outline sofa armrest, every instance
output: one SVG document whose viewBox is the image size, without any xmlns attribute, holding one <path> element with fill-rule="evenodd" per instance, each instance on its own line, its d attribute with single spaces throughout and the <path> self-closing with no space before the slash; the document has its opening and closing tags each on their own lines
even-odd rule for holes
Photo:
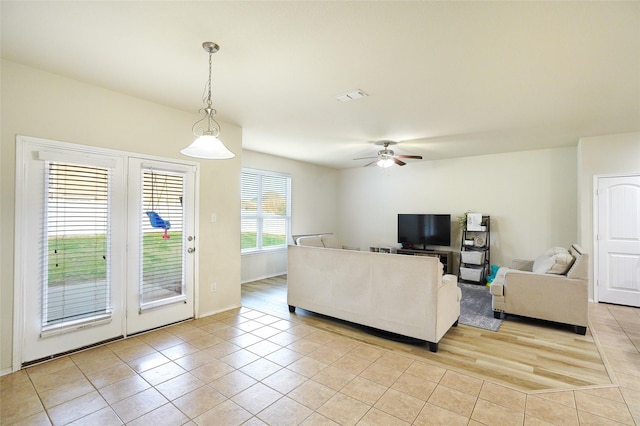
<svg viewBox="0 0 640 426">
<path fill-rule="evenodd" d="M 510 269 L 511 269 L 523 271 L 527 271 L 531 272 L 533 269 L 534 260 L 513 259 L 512 264 Z"/>
</svg>

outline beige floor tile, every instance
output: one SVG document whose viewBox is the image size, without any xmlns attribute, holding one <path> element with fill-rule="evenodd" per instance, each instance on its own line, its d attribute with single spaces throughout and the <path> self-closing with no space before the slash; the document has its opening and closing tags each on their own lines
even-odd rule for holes
<svg viewBox="0 0 640 426">
<path fill-rule="evenodd" d="M 526 394 L 506 387 L 485 381 L 479 394 L 479 398 L 519 412 L 524 413 L 526 401 Z"/>
<path fill-rule="evenodd" d="M 169 403 L 149 412 L 127 424 L 127 426 L 146 426 L 169 425 L 181 425 L 188 422 L 189 418 L 177 408 L 173 405 Z"/>
<path fill-rule="evenodd" d="M 96 388 L 97 390 L 115 383 L 128 377 L 130 377 L 136 374 L 126 363 L 122 362 L 121 363 L 108 369 L 89 374 L 87 374 L 87 377 Z"/>
<path fill-rule="evenodd" d="M 256 354 L 245 349 L 239 349 L 221 358 L 221 362 L 222 361 L 231 366 L 235 368 L 240 368 L 246 365 L 259 359 L 260 357 Z"/>
<path fill-rule="evenodd" d="M 376 403 L 374 407 L 387 413 L 406 422 L 411 423 L 413 422 L 421 411 L 425 404 L 425 401 L 411 396 L 393 389 L 389 389 L 385 393 Z"/>
<path fill-rule="evenodd" d="M 201 351 L 219 360 L 232 353 L 241 349 L 240 347 L 229 342 L 224 341 L 220 343 Z"/>
<path fill-rule="evenodd" d="M 168 358 L 172 360 L 177 360 L 175 359 L 181 358 L 189 354 L 194 353 L 200 351 L 196 346 L 192 345 L 187 342 L 183 342 L 165 349 L 159 351 Z"/>
<path fill-rule="evenodd" d="M 70 424 L 72 426 L 115 426 L 124 424 L 111 407 L 106 407 L 79 419 Z"/>
<path fill-rule="evenodd" d="M 80 380 L 85 377 L 79 368 L 73 364 L 71 366 L 54 371 L 48 374 L 39 374 L 31 376 L 31 380 L 37 392 L 44 392 L 52 390 L 58 387 L 58 386 Z"/>
<path fill-rule="evenodd" d="M 227 398 L 214 389 L 208 386 L 202 386 L 174 400 L 173 403 L 176 407 L 190 418 L 194 418 L 199 416 L 209 410 L 226 401 L 227 401 Z"/>
<path fill-rule="evenodd" d="M 208 333 L 203 331 L 205 333 L 203 336 L 187 341 L 192 345 L 200 349 L 204 349 L 215 345 L 224 341 L 223 339 L 217 336 Z"/>
<path fill-rule="evenodd" d="M 205 383 L 190 373 L 186 373 L 163 382 L 155 387 L 166 398 L 170 401 L 174 400 L 200 387 L 205 385 Z"/>
<path fill-rule="evenodd" d="M 258 329 L 265 326 L 265 325 L 259 322 L 253 320 L 249 320 L 235 325 L 235 327 L 247 333 Z"/>
<path fill-rule="evenodd" d="M 287 395 L 291 398 L 313 410 L 317 410 L 321 406 L 327 402 L 332 397 L 336 394 L 336 391 L 315 381 L 309 380 L 302 384 Z"/>
<path fill-rule="evenodd" d="M 360 344 L 353 348 L 349 353 L 349 355 L 372 362 L 374 362 L 385 353 L 384 351 L 371 345 L 365 344 Z"/>
<path fill-rule="evenodd" d="M 304 426 L 340 426 L 339 424 L 328 418 L 316 412 L 315 412 L 305 420 L 302 424 Z"/>
<path fill-rule="evenodd" d="M 440 381 L 440 383 L 448 387 L 474 396 L 478 396 L 483 385 L 483 381 L 479 379 L 460 373 L 448 370 L 444 375 Z"/>
<path fill-rule="evenodd" d="M 411 424 L 404 421 L 382 411 L 375 408 L 370 409 L 358 423 L 357 422 L 358 426 L 407 426 Z"/>
<path fill-rule="evenodd" d="M 209 383 L 210 386 L 228 398 L 230 398 L 240 392 L 248 388 L 256 383 L 256 380 L 238 370 L 235 370 L 226 375 L 219 378 Z"/>
<path fill-rule="evenodd" d="M 471 395 L 439 384 L 429 398 L 428 402 L 432 404 L 453 412 L 466 418 L 470 418 L 477 399 L 477 398 Z"/>
<path fill-rule="evenodd" d="M 283 394 L 287 394 L 288 393 L 308 380 L 306 377 L 285 368 L 283 368 L 265 379 L 261 382 Z"/>
<path fill-rule="evenodd" d="M 126 362 L 145 356 L 150 355 L 157 352 L 154 348 L 141 341 L 140 340 L 138 344 L 120 349 L 113 349 L 114 353 L 121 359 Z"/>
<path fill-rule="evenodd" d="M 341 393 L 337 393 L 316 411 L 324 416 L 342 425 L 355 425 L 366 413 L 371 407 L 371 406 Z"/>
<path fill-rule="evenodd" d="M 39 394 L 40 399 L 45 408 L 49 409 L 50 408 L 94 391 L 95 389 L 89 380 L 84 377 L 70 382 L 61 384 L 53 389 L 41 392 Z"/>
<path fill-rule="evenodd" d="M 37 393 L 29 381 L 11 386 L 14 390 L 12 392 L 7 389 L 2 396 L 0 408 L 0 424 L 11 424 L 21 419 L 25 419 L 31 416 L 44 411 L 44 408 Z"/>
<path fill-rule="evenodd" d="M 278 371 L 284 367 L 279 365 L 264 358 L 260 358 L 255 361 L 240 368 L 239 370 L 248 375 L 259 381 L 262 380 Z"/>
<path fill-rule="evenodd" d="M 324 385 L 336 390 L 340 390 L 341 389 L 350 382 L 356 377 L 356 375 L 345 370 L 330 365 L 324 369 L 314 376 L 313 375 L 313 380 Z"/>
<path fill-rule="evenodd" d="M 624 398 L 621 391 L 619 387 L 615 386 L 616 387 L 609 387 L 589 389 L 580 390 L 573 392 L 577 395 L 579 393 L 583 393 L 596 396 L 618 402 L 624 402 Z"/>
<path fill-rule="evenodd" d="M 388 367 L 380 364 L 373 363 L 359 375 L 367 379 L 388 387 L 390 386 L 401 376 L 402 372 L 393 368 Z"/>
<path fill-rule="evenodd" d="M 593 414 L 625 424 L 633 424 L 633 419 L 625 403 L 619 402 L 583 392 L 575 392 L 576 404 L 579 411 L 592 413 Z"/>
<path fill-rule="evenodd" d="M 264 326 L 255 330 L 251 331 L 251 334 L 255 335 L 263 339 L 267 339 L 281 332 L 282 331 L 278 329 L 273 327 L 268 326 Z"/>
<path fill-rule="evenodd" d="M 150 388 L 118 402 L 111 406 L 113 409 L 123 422 L 127 423 L 139 417 L 152 411 L 168 402 L 164 396 L 154 388 Z"/>
<path fill-rule="evenodd" d="M 97 391 L 95 391 L 56 406 L 48 410 L 48 414 L 51 420 L 54 425 L 65 425 L 107 407 L 107 403 Z"/>
<path fill-rule="evenodd" d="M 191 326 L 191 327 L 180 330 L 175 333 L 174 334 L 178 337 L 186 342 L 192 343 L 190 341 L 195 340 L 209 335 L 207 332 L 199 328 Z"/>
<path fill-rule="evenodd" d="M 205 365 L 212 362 L 216 360 L 216 358 L 207 352 L 200 350 L 202 351 L 195 352 L 174 360 L 174 362 L 185 370 L 190 371 Z"/>
<path fill-rule="evenodd" d="M 432 365 L 424 362 L 419 361 L 415 361 L 407 368 L 406 373 L 428 380 L 432 382 L 439 383 L 442 378 L 447 370 L 443 368 Z"/>
<path fill-rule="evenodd" d="M 38 376 L 48 375 L 76 366 L 70 357 L 66 356 L 29 367 L 25 370 L 28 375 L 33 379 Z"/>
<path fill-rule="evenodd" d="M 288 332 L 299 337 L 304 337 L 317 331 L 319 331 L 315 328 L 307 325 L 301 324 L 296 324 L 288 329 Z"/>
<path fill-rule="evenodd" d="M 22 418 L 14 423 L 15 422 L 10 422 L 11 426 L 49 426 L 52 424 L 49 419 L 45 411 L 41 411 L 39 412 Z M 0 415 L 0 424 L 9 424 L 8 422 L 4 423 Z"/>
<path fill-rule="evenodd" d="M 525 414 L 550 423 L 560 423 L 566 425 L 578 425 L 577 410 L 567 406 L 541 397 L 536 395 L 527 395 Z"/>
<path fill-rule="evenodd" d="M 135 371 L 139 373 L 143 372 L 167 363 L 171 361 L 161 353 L 155 351 L 148 355 L 128 361 L 127 364 Z"/>
<path fill-rule="evenodd" d="M 278 318 L 277 322 L 270 323 L 271 326 L 278 329 L 282 331 L 286 330 L 294 326 L 292 322 Z"/>
<path fill-rule="evenodd" d="M 97 350 L 98 348 L 71 356 L 71 358 L 76 365 L 81 369 L 84 374 L 88 375 L 108 369 L 116 367 L 124 364 L 124 362 L 109 349 L 102 347 L 102 350 Z"/>
<path fill-rule="evenodd" d="M 121 400 L 129 397 L 150 388 L 149 383 L 137 375 L 134 375 L 123 379 L 110 385 L 104 387 L 98 390 L 102 396 L 110 405 Z"/>
<path fill-rule="evenodd" d="M 387 387 L 371 381 L 362 377 L 356 377 L 354 379 L 341 389 L 341 393 L 349 396 L 367 404 L 373 406 L 387 390 Z"/>
<path fill-rule="evenodd" d="M 173 378 L 186 373 L 186 370 L 185 370 L 174 362 L 167 363 L 140 373 L 141 376 L 149 383 L 154 386 Z"/>
<path fill-rule="evenodd" d="M 282 331 L 282 332 L 273 336 L 268 339 L 270 342 L 278 344 L 282 346 L 287 346 L 302 338 L 302 337 L 290 333 L 286 331 Z"/>
<path fill-rule="evenodd" d="M 479 398 L 474 408 L 471 418 L 474 420 L 486 425 L 516 426 L 524 424 L 524 412 L 520 411 L 516 411 L 494 403 Z"/>
<path fill-rule="evenodd" d="M 320 348 L 321 346 L 320 344 L 310 341 L 305 338 L 303 338 L 293 342 L 286 347 L 290 349 L 300 353 L 306 355 Z"/>
<path fill-rule="evenodd" d="M 426 402 L 437 385 L 435 383 L 407 373 L 403 373 L 392 386 L 392 388 L 419 399 Z"/>
<path fill-rule="evenodd" d="M 287 367 L 289 369 L 305 376 L 306 377 L 310 378 L 317 374 L 325 368 L 327 367 L 327 364 L 306 356 L 294 362 Z"/>
<path fill-rule="evenodd" d="M 346 352 L 338 349 L 334 349 L 325 345 L 309 353 L 308 356 L 310 357 L 326 363 L 332 363 L 336 361 L 342 357 Z"/>
<path fill-rule="evenodd" d="M 246 332 L 235 327 L 229 326 L 229 327 L 222 329 L 217 330 L 212 333 L 214 335 L 226 341 L 235 338 L 244 334 L 246 334 Z"/>
<path fill-rule="evenodd" d="M 568 407 L 575 408 L 576 406 L 575 400 L 575 396 L 573 391 L 560 391 L 558 392 L 545 392 L 534 394 L 534 396 L 550 401 L 558 403 L 564 405 Z"/>
<path fill-rule="evenodd" d="M 246 410 L 255 415 L 282 397 L 281 393 L 276 391 L 261 383 L 257 383 L 231 398 L 232 401 Z"/>
<path fill-rule="evenodd" d="M 176 336 L 164 330 L 159 330 L 150 333 L 146 333 L 138 336 L 140 340 L 151 346 L 155 349 L 159 351 L 163 350 L 176 345 L 183 343 L 183 340 Z"/>
<path fill-rule="evenodd" d="M 335 361 L 332 365 L 339 368 L 343 369 L 352 373 L 358 375 L 373 363 L 368 360 L 364 359 L 348 354 Z"/>
<path fill-rule="evenodd" d="M 376 359 L 375 363 L 381 365 L 403 372 L 414 362 L 409 358 L 404 356 L 386 353 Z"/>
<path fill-rule="evenodd" d="M 265 356 L 265 358 L 281 366 L 285 367 L 289 365 L 299 359 L 305 356 L 304 355 L 287 348 L 282 348 L 281 348 Z"/>
<path fill-rule="evenodd" d="M 197 417 L 193 421 L 198 425 L 204 426 L 217 425 L 234 426 L 243 424 L 252 417 L 252 414 L 230 400 L 227 400 Z"/>
<path fill-rule="evenodd" d="M 205 383 L 209 383 L 235 370 L 233 367 L 221 361 L 214 361 L 201 367 L 194 369 L 190 373 L 197 377 Z"/>
<path fill-rule="evenodd" d="M 419 426 L 436 425 L 459 426 L 463 426 L 468 424 L 469 418 L 454 412 L 427 402 L 413 424 Z"/>
<path fill-rule="evenodd" d="M 272 426 L 285 425 L 290 425 L 295 426 L 300 424 L 314 412 L 309 408 L 285 396 L 274 403 L 256 415 L 258 418 L 267 424 Z"/>
<path fill-rule="evenodd" d="M 599 416 L 595 414 L 589 412 L 578 410 L 578 419 L 580 425 L 601 426 L 617 426 L 628 425 L 632 425 L 635 423 L 619 423 L 607 418 Z"/>
<path fill-rule="evenodd" d="M 263 340 L 263 339 L 253 334 L 249 333 L 247 333 L 234 337 L 228 340 L 230 342 L 240 347 L 245 348 L 249 346 L 259 342 Z"/>
<path fill-rule="evenodd" d="M 245 349 L 261 357 L 264 357 L 282 348 L 282 346 L 271 342 L 267 340 L 263 340 L 255 344 L 247 347 Z"/>
</svg>

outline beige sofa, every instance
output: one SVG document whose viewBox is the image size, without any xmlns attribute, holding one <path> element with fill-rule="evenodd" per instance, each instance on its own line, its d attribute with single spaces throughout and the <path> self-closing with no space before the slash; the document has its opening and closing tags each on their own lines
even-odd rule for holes
<svg viewBox="0 0 640 426">
<path fill-rule="evenodd" d="M 511 268 L 500 268 L 495 279 L 491 284 L 492 304 L 494 315 L 497 319 L 504 314 L 512 314 L 541 319 L 575 326 L 578 334 L 585 335 L 588 324 L 588 290 L 589 256 L 575 243 L 570 249 L 553 248 L 533 261 L 515 260 Z"/>
<path fill-rule="evenodd" d="M 454 275 L 442 275 L 443 267 L 436 257 L 411 256 L 329 248 L 315 246 L 291 245 L 288 249 L 288 287 L 287 300 L 291 313 L 299 308 L 351 322 L 429 342 L 430 351 L 437 351 L 438 343 L 451 326 L 456 325 L 460 314 L 461 293 Z"/>
</svg>

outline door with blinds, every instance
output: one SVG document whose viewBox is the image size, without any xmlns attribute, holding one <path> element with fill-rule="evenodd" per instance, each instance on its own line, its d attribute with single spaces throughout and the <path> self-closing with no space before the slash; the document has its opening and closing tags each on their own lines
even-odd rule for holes
<svg viewBox="0 0 640 426">
<path fill-rule="evenodd" d="M 59 354 L 193 317 L 194 312 L 195 188 L 196 166 L 192 164 L 145 160 L 120 152 L 19 136 L 16 151 L 16 262 L 14 294 L 14 366 L 18 367 Z"/>
<path fill-rule="evenodd" d="M 131 159 L 129 163 L 129 221 L 130 226 L 127 301 L 127 333 L 131 334 L 190 318 L 194 312 L 194 261 L 195 257 L 194 206 L 195 166 L 190 166 L 164 162 Z"/>
</svg>

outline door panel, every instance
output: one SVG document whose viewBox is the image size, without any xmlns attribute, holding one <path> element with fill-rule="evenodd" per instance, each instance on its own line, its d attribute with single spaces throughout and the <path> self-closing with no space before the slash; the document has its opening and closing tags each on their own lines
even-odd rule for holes
<svg viewBox="0 0 640 426">
<path fill-rule="evenodd" d="M 598 227 L 597 231 L 598 293 L 599 301 L 640 307 L 640 176 L 626 176 L 622 177 L 603 177 L 598 179 L 597 206 Z"/>
<path fill-rule="evenodd" d="M 127 291 L 127 334 L 135 333 L 193 317 L 194 311 L 194 211 L 195 167 L 155 161 L 131 159 L 129 165 L 129 222 L 130 226 L 129 241 L 129 270 L 128 274 L 130 285 Z"/>
</svg>

